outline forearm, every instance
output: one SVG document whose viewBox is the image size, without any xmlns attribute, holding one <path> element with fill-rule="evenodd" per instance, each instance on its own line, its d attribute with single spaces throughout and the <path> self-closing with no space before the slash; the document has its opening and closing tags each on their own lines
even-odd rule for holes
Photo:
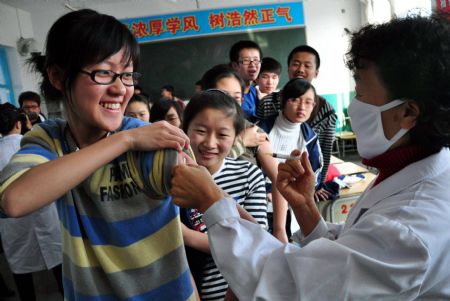
<svg viewBox="0 0 450 301">
<path fill-rule="evenodd" d="M 291 206 L 297 221 L 304 236 L 308 236 L 315 228 L 319 222 L 321 218 L 320 212 L 319 211 L 313 200 L 309 202 L 295 207 Z"/>
<path fill-rule="evenodd" d="M 73 188 L 79 184 L 96 170 L 120 155 L 130 149 L 130 143 L 126 132 L 121 132 L 103 139 L 87 147 L 75 152 L 36 166 L 27 171 L 8 186 L 2 194 L 0 204 L 3 209 L 8 215 L 13 217 L 25 215 L 46 205 L 56 200 Z"/>
<path fill-rule="evenodd" d="M 278 190 L 274 184 L 272 187 L 272 194 L 273 216 L 273 226 L 274 232 L 277 231 L 285 231 L 287 214 L 288 208 L 288 204 L 286 200 L 285 200 Z"/>
<path fill-rule="evenodd" d="M 190 229 L 183 224 L 182 225 L 182 232 L 185 245 L 197 250 L 205 253 L 210 254 L 210 250 L 209 245 L 208 238 L 207 234 Z"/>
</svg>

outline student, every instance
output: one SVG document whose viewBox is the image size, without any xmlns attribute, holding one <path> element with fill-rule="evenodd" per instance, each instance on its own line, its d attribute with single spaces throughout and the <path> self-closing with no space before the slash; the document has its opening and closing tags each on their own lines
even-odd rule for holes
<svg viewBox="0 0 450 301">
<path fill-rule="evenodd" d="M 170 100 L 165 100 L 161 99 L 163 100 L 156 101 L 153 105 L 150 112 L 150 121 L 153 122 L 164 120 L 176 127 L 181 127 L 182 122 L 183 118 L 183 110 L 176 101 Z"/>
<path fill-rule="evenodd" d="M 39 123 L 46 120 L 46 117 L 42 114 L 41 109 L 41 100 L 40 95 L 32 91 L 25 91 L 20 94 L 18 100 L 21 109 L 29 116 L 30 120 L 33 125 L 37 123 Z"/>
<path fill-rule="evenodd" d="M 246 161 L 227 158 L 236 136 L 243 129 L 244 121 L 243 112 L 234 99 L 224 92 L 217 90 L 207 90 L 195 94 L 186 107 L 183 126 L 184 130 L 188 135 L 198 165 L 205 167 L 212 176 L 217 185 L 247 211 L 263 228 L 267 227 L 265 184 L 262 172 L 254 165 Z M 195 209 L 186 209 L 186 217 L 189 228 L 185 228 L 183 234 L 186 245 L 197 250 L 204 252 L 204 259 L 199 258 L 196 262 L 189 261 L 192 269 L 201 269 L 201 274 L 197 283 L 200 295 L 202 300 L 223 300 L 228 286 L 215 265 L 209 253 L 209 248 L 206 235 L 207 229 L 203 224 L 202 215 Z"/>
<path fill-rule="evenodd" d="M 317 136 L 312 129 L 306 122 L 309 118 L 316 104 L 316 94 L 315 89 L 310 82 L 298 78 L 294 78 L 287 83 L 283 88 L 281 94 L 281 112 L 277 115 L 263 120 L 259 123 L 260 127 L 267 132 L 275 153 L 282 154 L 288 154 L 295 149 L 303 149 L 307 152 L 309 161 L 316 177 L 316 189 L 320 182 L 321 171 L 323 163 L 322 155 Z M 298 230 L 298 226 L 296 222 L 291 219 L 291 214 L 287 209 L 287 203 L 284 201 L 282 208 L 284 215 L 274 222 L 279 223 L 286 222 L 287 237 L 291 236 L 291 230 Z M 326 199 L 326 191 L 318 189 L 315 194 L 316 199 L 322 198 L 323 193 Z M 277 159 L 282 163 L 285 159 Z M 284 223 L 277 226 L 282 227 Z M 274 179 L 272 183 L 277 182 Z"/>
<path fill-rule="evenodd" d="M 244 100 L 242 103 L 242 108 L 245 114 L 246 119 L 250 121 L 255 121 L 256 111 L 258 104 L 257 89 L 252 85 L 257 78 L 260 70 L 261 64 L 262 52 L 258 44 L 249 40 L 242 40 L 232 45 L 232 46 L 229 52 L 230 65 L 239 75 L 243 79 L 245 84 L 244 93 Z"/>
<path fill-rule="evenodd" d="M 257 85 L 258 93 L 258 99 L 261 99 L 267 95 L 277 91 L 277 87 L 279 82 L 279 77 L 281 73 L 282 67 L 278 61 L 273 58 L 269 57 L 264 57 L 262 61 L 260 72 L 256 81 Z"/>
<path fill-rule="evenodd" d="M 33 273 L 46 270 L 52 270 L 60 292 L 63 296 L 61 262 L 62 264 L 61 239 L 61 235 L 57 210 L 55 204 L 52 203 L 26 216 L 19 218 L 0 218 L 0 231 L 1 241 L 5 257 L 12 272 L 21 301 L 36 301 L 35 287 L 33 281 Z M 0 104 L 0 156 L 0 172 L 5 167 L 10 159 L 20 148 L 20 142 L 22 138 L 21 132 L 25 122 L 25 114 L 9 103 Z"/>
<path fill-rule="evenodd" d="M 323 157 L 323 165 L 321 178 L 321 182 L 326 179 L 328 168 L 331 158 L 332 147 L 335 136 L 335 127 L 337 116 L 333 107 L 322 97 L 318 95 L 316 101 L 317 103 L 308 123 L 313 129 L 319 137 L 319 141 Z M 311 82 L 318 76 L 321 63 L 319 53 L 313 48 L 307 45 L 301 45 L 294 48 L 290 53 L 287 60 L 288 66 L 288 75 L 289 79 L 297 78 L 301 78 Z M 277 114 L 280 109 L 281 99 L 281 93 L 273 93 L 260 100 L 257 110 L 257 118 L 264 119 Z"/>
<path fill-rule="evenodd" d="M 174 89 L 175 91 L 174 86 L 166 84 L 168 85 L 164 85 L 161 89 L 161 95 L 162 99 L 168 100 L 172 100 L 178 102 L 179 106 L 183 109 L 185 108 L 185 104 L 184 104 L 183 100 L 182 100 L 174 95 Z"/>
<path fill-rule="evenodd" d="M 428 17 L 413 16 L 377 25 L 367 25 L 352 35 L 351 46 L 346 63 L 355 72 L 356 98 L 348 108 L 356 135 L 358 151 L 366 164 L 380 169 L 379 175 L 363 194 L 351 211 L 344 225 L 328 224 L 321 218 L 313 199 L 314 175 L 304 152 L 299 160 L 291 160 L 281 165 L 277 185 L 293 208 L 303 231 L 295 234 L 302 247 L 282 244 L 257 227 L 237 218 L 232 200 L 225 198 L 202 167 L 175 167 L 172 190 L 175 202 L 183 206 L 196 207 L 203 213 L 213 258 L 238 299 L 246 300 L 450 300 L 450 255 L 448 251 L 450 247 L 450 210 L 448 176 L 450 172 L 450 126 L 448 120 L 450 105 L 450 88 L 448 81 L 450 74 L 450 26 L 448 15 Z M 293 151 L 292 156 L 300 156 L 300 151 Z M 183 183 L 179 178 L 190 178 Z"/>
<path fill-rule="evenodd" d="M 132 118 L 137 118 L 143 121 L 148 122 L 150 121 L 150 110 L 149 103 L 146 97 L 141 94 L 134 94 L 131 98 L 125 110 L 125 116 L 134 117 Z"/>
<path fill-rule="evenodd" d="M 260 128 L 245 119 L 244 130 L 236 138 L 228 157 L 243 159 L 261 167 L 262 170 L 272 182 L 276 181 L 278 163 L 277 160 L 267 155 L 273 152 L 273 148 L 264 131 Z M 216 65 L 205 73 L 202 78 L 203 88 L 208 89 L 216 88 L 227 92 L 241 105 L 241 97 L 243 89 L 243 81 L 236 72 L 226 65 Z M 283 242 L 288 242 L 288 237 L 285 230 L 286 216 L 287 207 L 286 202 L 276 188 L 274 186 L 268 193 L 270 202 L 268 204 L 268 213 L 269 231 L 275 236 Z"/>
<path fill-rule="evenodd" d="M 130 31 L 114 17 L 83 9 L 64 15 L 53 24 L 48 34 L 44 56 L 37 56 L 32 61 L 43 77 L 41 89 L 46 99 L 61 99 L 67 114 L 67 122 L 61 120 L 47 121 L 37 126 L 22 139 L 23 146 L 0 176 L 1 209 L 11 217 L 23 216 L 57 200 L 58 213 L 61 220 L 63 243 L 63 279 L 65 300 L 113 300 L 133 298 L 143 300 L 194 300 L 194 294 L 185 255 L 179 219 L 179 209 L 168 198 L 170 168 L 178 162 L 177 157 L 183 157 L 181 150 L 189 147 L 189 140 L 181 130 L 165 122 L 149 125 L 137 119 L 124 117 L 125 108 L 137 83 L 138 45 Z"/>
</svg>

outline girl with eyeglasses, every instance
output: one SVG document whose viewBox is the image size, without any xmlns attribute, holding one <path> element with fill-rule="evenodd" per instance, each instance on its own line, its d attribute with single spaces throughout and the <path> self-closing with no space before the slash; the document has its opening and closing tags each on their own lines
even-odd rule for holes
<svg viewBox="0 0 450 301">
<path fill-rule="evenodd" d="M 137 119 L 124 117 L 124 111 L 137 83 L 138 75 L 135 71 L 138 65 L 139 47 L 131 32 L 114 17 L 85 9 L 66 14 L 55 22 L 48 33 L 45 56 L 35 56 L 30 63 L 42 74 L 41 92 L 47 99 L 63 101 L 67 120 L 49 120 L 37 126 L 23 138 L 21 149 L 13 158 L 0 177 L 1 209 L 11 217 L 26 215 L 56 200 L 63 236 L 63 279 L 65 300 L 194 300 L 195 296 L 185 255 L 179 219 L 179 209 L 168 198 L 171 168 L 182 158 L 187 159 L 182 150 L 188 148 L 189 140 L 182 130 L 163 121 L 149 125 Z"/>
</svg>

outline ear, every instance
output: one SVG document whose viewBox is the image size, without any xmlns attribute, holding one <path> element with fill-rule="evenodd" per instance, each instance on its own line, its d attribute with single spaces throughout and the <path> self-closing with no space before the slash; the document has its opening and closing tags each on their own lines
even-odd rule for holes
<svg viewBox="0 0 450 301">
<path fill-rule="evenodd" d="M 21 121 L 16 121 L 15 125 L 14 126 L 15 129 L 20 132 L 22 128 L 22 124 Z"/>
<path fill-rule="evenodd" d="M 236 62 L 231 62 L 231 66 L 236 72 L 239 68 L 239 64 Z"/>
<path fill-rule="evenodd" d="M 403 113 L 402 119 L 400 124 L 401 128 L 410 129 L 414 127 L 420 114 L 420 108 L 418 104 L 414 100 L 410 100 L 408 101 L 407 101 L 404 108 Z"/>
<path fill-rule="evenodd" d="M 315 77 L 316 79 L 319 73 L 319 69 L 316 69 L 315 73 Z"/>
<path fill-rule="evenodd" d="M 63 92 L 64 88 L 64 86 L 61 79 L 61 73 L 58 67 L 54 66 L 52 66 L 47 68 L 47 73 L 49 77 L 50 83 L 58 90 L 62 92 Z"/>
</svg>

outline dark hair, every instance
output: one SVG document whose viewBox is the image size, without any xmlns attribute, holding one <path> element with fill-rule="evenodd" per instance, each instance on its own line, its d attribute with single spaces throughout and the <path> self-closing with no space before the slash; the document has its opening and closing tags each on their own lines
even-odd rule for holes
<svg viewBox="0 0 450 301">
<path fill-rule="evenodd" d="M 171 85 L 166 85 L 162 86 L 161 90 L 165 89 L 166 90 L 172 93 L 173 95 L 174 91 L 174 87 Z"/>
<path fill-rule="evenodd" d="M 176 111 L 181 122 L 183 121 L 183 110 L 177 101 L 166 99 L 160 99 L 153 104 L 150 111 L 150 122 L 156 122 L 161 120 L 165 120 L 165 117 L 168 111 L 173 107 Z"/>
<path fill-rule="evenodd" d="M 26 91 L 24 92 L 23 92 L 19 95 L 18 100 L 20 107 L 22 107 L 25 100 L 30 100 L 35 102 L 39 105 L 41 104 L 41 100 L 40 96 L 36 92 L 30 91 Z"/>
<path fill-rule="evenodd" d="M 347 66 L 352 70 L 365 68 L 365 61 L 375 64 L 379 76 L 392 99 L 414 100 L 420 106 L 420 114 L 416 124 L 410 131 L 411 143 L 436 148 L 450 145 L 450 91 L 449 87 L 450 69 L 450 23 L 448 14 L 436 14 L 430 17 L 412 16 L 401 19 L 394 19 L 387 23 L 378 25 L 368 25 L 352 34 L 350 51 L 346 54 Z"/>
<path fill-rule="evenodd" d="M 313 85 L 308 81 L 304 79 L 298 78 L 293 78 L 284 86 L 281 92 L 281 96 L 282 108 L 284 109 L 288 99 L 292 98 L 296 98 L 305 94 L 308 90 L 312 89 L 314 93 L 314 97 L 317 105 L 317 99 L 316 101 L 317 96 L 316 91 Z"/>
<path fill-rule="evenodd" d="M 256 49 L 260 52 L 259 53 L 261 59 L 263 55 L 261 49 L 257 43 L 250 40 L 241 40 L 232 45 L 229 52 L 229 56 L 230 62 L 238 62 L 239 58 L 240 51 L 243 49 Z"/>
<path fill-rule="evenodd" d="M 319 69 L 320 67 L 320 58 L 319 54 L 315 49 L 310 46 L 306 45 L 301 45 L 296 47 L 289 53 L 287 61 L 287 65 L 289 66 L 291 60 L 294 54 L 298 53 L 299 52 L 304 52 L 309 53 L 315 56 L 316 69 Z"/>
<path fill-rule="evenodd" d="M 228 117 L 233 117 L 236 136 L 244 129 L 244 114 L 241 108 L 234 98 L 233 98 L 225 92 L 217 89 L 211 89 L 196 93 L 192 98 L 186 107 L 184 113 L 184 117 L 182 129 L 187 133 L 191 121 L 201 112 L 210 108 L 220 110 Z"/>
<path fill-rule="evenodd" d="M 216 88 L 217 82 L 224 78 L 236 78 L 241 86 L 242 93 L 244 92 L 245 84 L 241 77 L 239 76 L 237 72 L 232 69 L 229 65 L 223 64 L 219 64 L 206 71 L 202 77 L 201 82 L 202 89 L 204 90 Z"/>
<path fill-rule="evenodd" d="M 134 102 L 141 102 L 147 105 L 147 106 L 149 105 L 149 101 L 147 97 L 145 95 L 141 94 L 134 94 L 130 99 L 128 105 L 129 105 Z"/>
<path fill-rule="evenodd" d="M 21 121 L 21 119 L 25 118 L 24 113 L 21 113 L 20 110 L 13 105 L 9 103 L 3 103 L 5 104 L 0 104 L 0 134 L 3 135 L 8 135 L 14 127 L 17 121 Z M 23 115 L 22 117 L 20 116 Z"/>
<path fill-rule="evenodd" d="M 259 75 L 264 72 L 270 72 L 279 75 L 281 74 L 282 68 L 281 64 L 275 59 L 271 57 L 264 57 L 262 60 L 261 66 L 260 70 Z"/>
<path fill-rule="evenodd" d="M 34 69 L 42 74 L 43 78 L 41 85 L 41 93 L 46 99 L 57 100 L 66 95 L 66 91 L 70 88 L 80 70 L 86 66 L 100 62 L 121 50 L 125 47 L 124 60 L 124 64 L 133 63 L 135 71 L 138 65 L 139 51 L 139 47 L 135 39 L 129 29 L 115 18 L 89 9 L 83 9 L 77 11 L 71 12 L 59 18 L 52 26 L 47 36 L 45 51 L 45 56 L 37 54 L 32 57 L 29 62 Z M 50 67 L 55 67 L 65 88 L 66 89 L 62 92 L 55 88 L 50 82 L 46 69 Z"/>
</svg>

